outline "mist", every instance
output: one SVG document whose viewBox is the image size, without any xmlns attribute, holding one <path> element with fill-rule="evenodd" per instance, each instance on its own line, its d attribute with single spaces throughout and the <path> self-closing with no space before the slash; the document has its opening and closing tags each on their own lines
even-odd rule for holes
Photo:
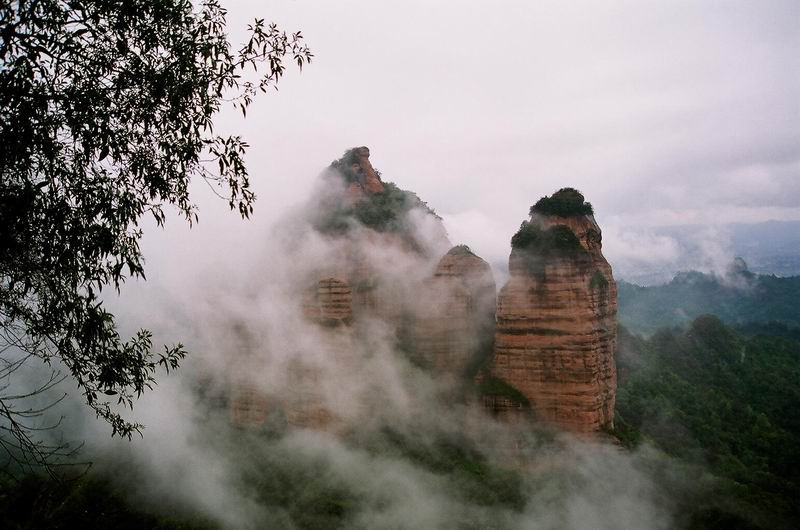
<svg viewBox="0 0 800 530">
<path fill-rule="evenodd" d="M 672 528 L 682 520 L 678 507 L 698 487 L 666 457 L 646 445 L 632 453 L 614 444 L 576 438 L 541 424 L 525 427 L 496 421 L 460 393 L 456 380 L 420 365 L 401 348 L 399 318 L 429 318 L 432 299 L 412 296 L 432 273 L 441 255 L 460 241 L 445 233 L 436 218 L 417 207 L 406 218 L 412 247 L 353 222 L 345 236 L 328 236 L 315 228 L 331 197 L 345 192 L 326 172 L 270 222 L 260 221 L 224 235 L 201 224 L 190 233 L 173 224 L 164 232 L 149 231 L 145 248 L 158 259 L 147 282 L 126 283 L 119 298 L 107 300 L 126 333 L 143 326 L 153 330 L 156 344 L 182 341 L 191 353 L 176 373 L 165 376 L 125 414 L 146 425 L 143 436 L 129 441 L 110 437 L 108 425 L 88 415 L 79 398 L 63 385 L 70 397 L 57 410 L 70 417 L 69 427 L 57 434 L 85 444 L 78 454 L 130 500 L 158 513 L 183 514 L 228 528 L 289 528 L 332 524 L 315 520 L 308 510 L 332 503 L 348 515 L 340 523 L 349 528 Z M 355 269 L 376 277 L 375 298 L 389 301 L 347 326 L 322 326 L 308 315 L 309 289 L 321 279 L 351 275 Z M 493 489 L 473 491 L 467 471 L 449 470 L 436 460 L 450 451 L 477 464 Z"/>
<path fill-rule="evenodd" d="M 255 1 L 230 2 L 230 26 L 242 28 L 254 16 L 265 16 L 285 27 L 301 27 L 318 57 L 302 74 L 288 74 L 280 90 L 258 101 L 243 121 L 233 109 L 223 115 L 219 130 L 238 130 L 251 144 L 247 159 L 258 199 L 252 220 L 242 221 L 200 181 L 192 184 L 201 219 L 191 229 L 174 216 L 163 229 L 144 223 L 147 281 L 130 281 L 106 301 L 126 336 L 143 327 L 154 331 L 154 344 L 184 342 L 190 354 L 176 373 L 165 376 L 125 414 L 146 425 L 143 439 L 111 439 L 108 426 L 89 415 L 67 381 L 58 388 L 70 396 L 56 409 L 71 419 L 61 434 L 84 446 L 79 455 L 134 500 L 160 512 L 194 514 L 227 528 L 294 528 L 310 524 L 303 511 L 323 492 L 335 492 L 332 511 L 345 507 L 348 528 L 672 528 L 685 523 L 680 506 L 712 480 L 699 469 L 688 471 L 646 444 L 632 453 L 611 444 L 581 440 L 542 426 L 523 432 L 477 413 L 468 401 L 452 398 L 457 389 L 408 358 L 398 345 L 397 314 L 420 318 L 432 309 L 413 296 L 451 244 L 466 244 L 491 265 L 498 289 L 507 281 L 510 238 L 536 199 L 566 185 L 580 188 L 595 206 L 609 262 L 624 275 L 648 267 L 689 267 L 721 275 L 734 256 L 725 223 L 800 219 L 800 27 L 800 5 L 792 1 L 679 3 L 604 2 L 466 3 L 421 2 L 324 4 L 285 0 L 263 7 Z M 409 227 L 421 252 L 376 239 L 355 225 L 347 238 L 328 238 L 313 228 L 328 189 L 319 171 L 348 147 L 365 143 L 373 149 L 373 163 L 402 188 L 415 191 L 440 214 L 447 235 L 419 208 L 409 213 Z M 308 318 L 305 302 L 315 283 L 348 270 L 352 254 L 379 279 L 379 297 L 394 300 L 392 314 L 375 313 L 345 329 L 324 327 Z M 471 499 L 460 474 L 433 469 L 412 455 L 436 449 L 444 439 L 499 472 L 497 498 Z M 297 402 L 305 403 L 304 416 L 325 417 L 325 428 L 315 429 L 274 412 Z M 656 228 L 687 224 L 704 225 L 687 243 Z M 237 391 L 246 395 L 242 425 L 235 425 L 229 402 Z M 247 422 L 266 414 L 265 428 L 255 433 Z M 514 484 L 506 498 L 500 484 Z"/>
<path fill-rule="evenodd" d="M 288 0 L 271 3 L 267 15 L 284 25 L 302 27 L 318 53 L 318 62 L 300 75 L 288 76 L 286 86 L 252 110 L 252 118 L 241 123 L 232 113 L 226 123 L 240 128 L 255 142 L 249 158 L 263 171 L 261 200 L 288 192 L 285 187 L 306 186 L 299 176 L 316 174 L 319 164 L 348 145 L 370 145 L 378 165 L 434 206 L 452 232 L 493 265 L 507 261 L 508 238 L 533 200 L 568 184 L 581 190 L 594 204 L 605 233 L 610 263 L 621 270 L 635 267 L 624 247 L 644 233 L 644 244 L 655 237 L 654 227 L 694 224 L 712 225 L 800 219 L 800 118 L 799 7 L 795 1 L 674 3 L 613 1 L 593 2 L 504 2 L 502 7 L 479 1 L 460 2 L 457 8 L 445 2 L 350 2 L 327 6 Z M 237 2 L 231 9 L 232 27 L 243 26 L 256 8 L 252 2 Z"/>
</svg>

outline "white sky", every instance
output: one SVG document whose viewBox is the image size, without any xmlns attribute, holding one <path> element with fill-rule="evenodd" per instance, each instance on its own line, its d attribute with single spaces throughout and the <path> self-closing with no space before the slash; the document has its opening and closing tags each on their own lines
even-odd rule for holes
<svg viewBox="0 0 800 530">
<path fill-rule="evenodd" d="M 258 99 L 243 122 L 233 110 L 222 117 L 223 128 L 238 131 L 252 144 L 248 160 L 258 198 L 255 220 L 246 227 L 222 205 L 201 201 L 201 229 L 191 240 L 171 243 L 206 248 L 214 242 L 239 250 L 255 237 L 265 237 L 266 227 L 286 206 L 302 201 L 317 173 L 350 146 L 369 145 L 373 163 L 387 179 L 416 192 L 443 216 L 454 243 L 466 243 L 489 261 L 506 260 L 510 238 L 534 201 L 564 186 L 578 187 L 594 205 L 605 236 L 608 259 L 666 259 L 676 250 L 662 237 L 641 237 L 642 227 L 666 224 L 752 222 L 773 219 L 800 219 L 800 1 L 502 1 L 438 1 L 226 0 L 234 43 L 244 38 L 241 29 L 256 16 L 272 20 L 288 31 L 300 29 L 317 57 L 301 74 L 291 68 L 279 89 Z"/>
</svg>

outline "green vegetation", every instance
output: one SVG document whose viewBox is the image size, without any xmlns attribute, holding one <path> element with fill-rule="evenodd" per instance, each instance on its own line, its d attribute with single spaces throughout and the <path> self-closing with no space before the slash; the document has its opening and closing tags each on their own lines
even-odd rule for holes
<svg viewBox="0 0 800 530">
<path fill-rule="evenodd" d="M 556 225 L 544 230 L 534 222 L 523 221 L 519 229 L 512 237 L 511 242 L 512 248 L 526 250 L 539 256 L 546 257 L 553 255 L 569 255 L 585 252 L 580 242 L 570 228 L 564 225 Z"/>
<path fill-rule="evenodd" d="M 589 286 L 591 290 L 599 289 L 604 290 L 608 288 L 609 283 L 603 274 L 599 271 L 595 271 L 591 277 Z"/>
<path fill-rule="evenodd" d="M 551 196 L 546 196 L 538 200 L 530 209 L 530 215 L 538 214 L 564 217 L 569 217 L 593 214 L 593 208 L 591 203 L 585 201 L 584 196 L 577 190 L 573 188 L 562 188 L 556 192 Z"/>
<path fill-rule="evenodd" d="M 343 155 L 339 159 L 335 160 L 330 164 L 330 168 L 335 169 L 341 176 L 347 184 L 354 182 L 358 182 L 359 179 L 357 174 L 353 171 L 352 166 L 359 163 L 359 153 L 360 147 L 353 147 L 345 151 Z"/>
<path fill-rule="evenodd" d="M 800 518 L 796 502 L 800 492 L 800 342 L 784 336 L 770 336 L 768 327 L 749 328 L 753 335 L 742 335 L 711 315 L 697 318 L 687 331 L 663 330 L 647 340 L 620 329 L 618 364 L 619 383 L 615 434 L 629 449 L 648 443 L 673 458 L 643 450 L 632 459 L 656 482 L 668 498 L 676 517 L 676 528 L 797 528 Z M 379 466 L 388 465 L 440 483 L 456 502 L 490 509 L 453 513 L 452 528 L 507 528 L 506 521 L 493 520 L 499 507 L 513 514 L 525 511 L 531 496 L 547 491 L 570 491 L 570 481 L 581 480 L 559 470 L 516 471 L 494 467 L 474 445 L 459 433 L 428 426 L 402 429 L 384 428 L 351 431 L 325 450 L 282 442 L 280 432 L 239 431 L 230 439 L 221 431 L 206 441 L 236 455 L 230 486 L 264 510 L 252 514 L 263 527 L 348 528 L 367 502 L 391 507 L 395 488 L 366 492 L 359 481 L 345 477 L 330 454 L 341 454 Z M 30 477 L 20 482 L 0 481 L 0 519 L 11 528 L 60 528 L 91 527 L 185 529 L 218 527 L 180 506 L 153 511 L 101 475 L 91 473 L 77 481 L 60 484 Z M 482 395 L 502 395 L 523 404 L 528 403 L 518 391 L 500 379 L 485 379 L 478 388 Z M 547 436 L 538 432 L 544 459 L 553 457 Z M 781 326 L 774 328 L 781 333 L 794 331 Z"/>
<path fill-rule="evenodd" d="M 483 506 L 500 506 L 520 510 L 525 507 L 525 497 L 523 491 L 521 474 L 513 470 L 503 469 L 492 466 L 483 455 L 464 438 L 459 435 L 444 433 L 439 433 L 431 439 L 405 434 L 390 428 L 384 428 L 379 434 L 357 440 L 360 445 L 367 447 L 370 452 L 384 456 L 401 458 L 437 475 L 449 477 L 453 493 L 468 503 Z M 453 524 L 457 528 L 472 526 L 468 521 L 461 521 L 460 524 Z"/>
<path fill-rule="evenodd" d="M 352 210 L 353 217 L 365 226 L 380 232 L 404 231 L 406 227 L 406 216 L 410 210 L 416 207 L 423 207 L 423 203 L 415 194 L 401 189 L 391 182 L 384 182 L 384 192 L 370 196 L 365 200 L 358 202 Z M 433 211 L 428 208 L 429 213 Z"/>
<path fill-rule="evenodd" d="M 530 409 L 530 402 L 520 391 L 513 386 L 502 379 L 494 377 L 483 377 L 483 379 L 478 386 L 478 391 L 480 395 L 489 395 L 506 397 L 512 401 Z"/>
<path fill-rule="evenodd" d="M 321 205 L 314 226 L 320 232 L 333 235 L 341 235 L 347 233 L 353 226 L 354 221 L 379 232 L 389 232 L 404 233 L 408 231 L 407 216 L 412 209 L 419 208 L 431 215 L 440 218 L 431 208 L 414 193 L 400 188 L 391 182 L 381 181 L 385 190 L 381 193 L 371 194 L 352 205 L 348 204 L 345 197 L 338 197 L 333 201 Z M 333 174 L 339 178 L 347 185 L 353 182 L 358 182 L 359 177 L 352 169 L 353 164 L 357 162 L 357 148 L 352 148 L 345 152 L 342 158 L 333 162 L 330 167 L 334 170 Z M 380 177 L 380 172 L 375 171 Z"/>
<path fill-rule="evenodd" d="M 131 503 L 129 491 L 123 491 L 116 487 L 113 482 L 97 474 L 90 474 L 76 479 L 59 482 L 32 474 L 17 482 L 5 477 L 0 480 L 0 518 L 3 528 L 68 530 L 78 528 L 112 528 L 122 530 L 136 530 L 144 528 L 160 530 L 199 530 L 217 528 L 215 524 L 196 515 L 152 512 L 138 503 Z"/>
<path fill-rule="evenodd" d="M 466 255 L 475 256 L 475 255 L 468 245 L 461 244 L 455 246 L 448 251 L 447 255 Z"/>
<path fill-rule="evenodd" d="M 617 401 L 616 435 L 628 446 L 636 446 L 645 440 L 687 464 L 708 468 L 721 479 L 706 498 L 696 499 L 695 527 L 715 526 L 710 522 L 723 518 L 727 527 L 747 527 L 746 521 L 763 528 L 793 528 L 800 524 L 800 512 L 796 503 L 800 496 L 800 342 L 788 338 L 763 335 L 741 336 L 712 315 L 696 318 L 687 331 L 661 330 L 647 341 L 621 329 L 618 360 L 619 382 Z M 732 525 L 731 513 L 737 517 Z"/>
<path fill-rule="evenodd" d="M 619 313 L 620 322 L 634 331 L 649 334 L 662 327 L 688 324 L 701 314 L 716 314 L 727 324 L 738 325 L 773 322 L 800 327 L 800 277 L 782 277 L 736 273 L 722 277 L 693 271 L 678 274 L 671 282 L 660 286 L 642 287 L 622 281 L 618 283 Z"/>
<path fill-rule="evenodd" d="M 247 515 L 253 528 L 341 529 L 354 527 L 352 519 L 365 509 L 379 511 L 380 507 L 364 505 L 371 501 L 391 507 L 396 488 L 366 492 L 358 477 L 347 478 L 328 453 L 285 445 L 267 436 L 243 432 L 234 439 L 228 439 L 222 446 L 239 457 L 229 487 L 248 500 L 247 507 L 261 507 Z M 494 466 L 467 440 L 458 434 L 425 429 L 423 437 L 417 432 L 404 433 L 387 427 L 379 430 L 351 432 L 330 448 L 348 457 L 369 460 L 374 458 L 379 471 L 381 464 L 429 480 L 441 481 L 449 497 L 465 505 L 498 508 L 519 512 L 525 507 L 526 499 L 522 473 Z M 0 518 L 3 528 L 98 528 L 184 530 L 222 528 L 219 523 L 196 516 L 197 507 L 163 506 L 157 513 L 99 473 L 91 473 L 78 480 L 61 483 L 29 476 L 22 483 L 0 482 Z M 452 528 L 490 528 L 493 524 L 492 511 L 453 514 Z"/>
<path fill-rule="evenodd" d="M 0 338 L 0 374 L 5 379 L 0 390 L 0 452 L 31 467 L 46 466 L 48 461 L 69 452 L 62 446 L 48 447 L 25 399 L 41 393 L 64 373 L 96 415 L 109 423 L 111 433 L 130 437 L 142 427 L 120 411 L 154 386 L 157 371 L 176 369 L 185 353 L 181 344 L 154 349 L 150 332 L 142 330 L 126 341 L 103 301 L 129 277 L 145 279 L 144 262 L 140 244 L 145 217 L 163 226 L 169 209 L 192 224 L 198 217 L 190 190 L 200 178 L 245 219 L 252 213 L 254 200 L 245 159 L 248 143 L 237 134 L 220 134 L 213 125 L 220 109 L 232 102 L 244 114 L 257 94 L 277 85 L 290 62 L 301 67 L 313 58 L 298 32 L 290 35 L 261 19 L 251 21 L 240 44 L 230 43 L 225 10 L 217 0 L 194 2 L 183 0 L 125 0 L 0 2 Z M 19 377 L 15 355 L 19 351 L 44 368 L 59 367 L 53 378 L 36 381 Z"/>
</svg>

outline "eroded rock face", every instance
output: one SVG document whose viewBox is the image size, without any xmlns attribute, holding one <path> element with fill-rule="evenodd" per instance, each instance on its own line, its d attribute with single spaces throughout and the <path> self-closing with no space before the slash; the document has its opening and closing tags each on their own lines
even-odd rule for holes
<svg viewBox="0 0 800 530">
<path fill-rule="evenodd" d="M 529 400 L 537 418 L 573 432 L 590 433 L 612 428 L 616 386 L 616 372 L 614 359 L 617 331 L 616 287 L 610 266 L 601 253 L 601 232 L 592 215 L 562 217 L 534 214 L 530 224 L 544 231 L 559 225 L 568 227 L 580 243 L 580 248 L 568 251 L 540 252 L 535 249 L 513 248 L 509 262 L 510 279 L 499 293 L 494 355 L 491 365 L 491 374 L 511 384 Z"/>
<path fill-rule="evenodd" d="M 381 181 L 369 160 L 370 154 L 369 147 L 363 146 L 357 149 L 358 165 L 356 172 L 361 176 L 363 176 L 363 180 L 362 184 L 366 192 L 370 194 L 380 193 L 384 191 L 384 187 Z"/>
<path fill-rule="evenodd" d="M 353 313 L 351 288 L 346 281 L 335 278 L 326 278 L 318 282 L 314 290 L 305 302 L 303 307 L 306 318 L 328 325 L 348 324 L 351 320 Z"/>
<path fill-rule="evenodd" d="M 494 331 L 496 287 L 490 267 L 485 261 L 471 252 L 467 247 L 457 246 L 452 249 L 440 260 L 433 276 L 420 289 L 418 316 L 413 331 L 415 352 L 420 362 L 441 373 L 446 373 L 459 377 L 465 376 L 479 364 L 490 352 L 492 335 Z"/>
<path fill-rule="evenodd" d="M 339 419 L 330 409 L 320 390 L 321 379 L 324 374 L 316 367 L 310 366 L 297 362 L 288 371 L 288 389 L 282 403 L 287 425 L 292 428 L 303 428 L 319 430 L 333 430 L 335 424 L 339 424 Z"/>
<path fill-rule="evenodd" d="M 348 201 L 352 204 L 367 198 L 370 195 L 384 192 L 384 186 L 369 160 L 370 154 L 369 147 L 363 146 L 355 148 L 350 169 L 357 178 L 357 180 L 349 185 L 347 192 Z"/>
<path fill-rule="evenodd" d="M 255 428 L 263 426 L 267 422 L 269 410 L 269 402 L 267 396 L 254 385 L 243 382 L 233 386 L 229 403 L 231 423 L 237 427 L 244 427 Z"/>
</svg>

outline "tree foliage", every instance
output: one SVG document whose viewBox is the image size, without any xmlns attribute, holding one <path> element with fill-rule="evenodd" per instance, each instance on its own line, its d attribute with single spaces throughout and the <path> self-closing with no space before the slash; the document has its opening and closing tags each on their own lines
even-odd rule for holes
<svg viewBox="0 0 800 530">
<path fill-rule="evenodd" d="M 342 235 L 352 228 L 354 222 L 379 232 L 405 233 L 409 231 L 408 215 L 411 210 L 418 208 L 433 216 L 440 218 L 433 209 L 413 192 L 402 189 L 392 182 L 382 181 L 383 192 L 371 194 L 354 203 L 343 194 L 321 200 L 315 226 L 322 233 L 333 235 Z M 358 161 L 358 147 L 346 150 L 342 157 L 332 162 L 329 167 L 331 177 L 341 180 L 345 187 L 353 182 L 357 182 L 359 178 L 352 168 Z M 379 177 L 381 172 L 375 170 Z"/>
<path fill-rule="evenodd" d="M 518 389 L 501 378 L 487 376 L 482 378 L 478 385 L 478 393 L 482 396 L 501 396 L 507 398 L 513 402 L 530 409 L 530 403 L 527 397 L 518 390 Z"/>
<path fill-rule="evenodd" d="M 150 333 L 143 329 L 128 341 L 119 335 L 113 315 L 105 310 L 100 293 L 109 286 L 118 290 L 127 277 L 144 277 L 139 222 L 150 214 L 161 226 L 165 220 L 165 207 L 172 206 L 191 224 L 198 216 L 188 190 L 192 177 L 202 177 L 246 219 L 252 211 L 254 198 L 243 156 L 248 145 L 241 137 L 216 134 L 212 120 L 227 101 L 245 114 L 255 95 L 277 85 L 289 60 L 301 67 L 313 57 L 298 32 L 290 35 L 258 18 L 248 28 L 249 38 L 238 50 L 229 43 L 226 33 L 226 10 L 215 0 L 206 0 L 198 5 L 190 0 L 22 0 L 0 2 L 0 109 L 0 311 L 3 360 L 0 377 L 9 378 L 16 365 L 8 356 L 13 353 L 66 367 L 91 407 L 112 426 L 113 433 L 129 436 L 141 426 L 121 419 L 109 399 L 128 406 L 153 383 L 157 368 L 175 369 L 185 352 L 180 344 L 154 354 Z M 15 426 L 15 416 L 8 399 L 3 399 L 0 413 Z M 16 437 L 17 449 L 31 448 L 21 422 Z"/>
<path fill-rule="evenodd" d="M 800 276 L 788 277 L 737 273 L 724 276 L 691 271 L 678 273 L 668 284 L 643 287 L 625 282 L 619 282 L 619 307 L 620 321 L 637 332 L 651 333 L 662 326 L 689 325 L 694 318 L 707 313 L 718 315 L 724 322 L 737 325 L 774 322 L 794 327 L 800 326 L 800 305 L 796 302 L 800 296 Z"/>
<path fill-rule="evenodd" d="M 749 338 L 739 335 L 714 316 L 706 315 L 696 318 L 686 331 L 662 330 L 646 341 L 621 329 L 618 362 L 619 381 L 616 426 L 621 439 L 630 446 L 646 441 L 687 463 L 709 468 L 723 480 L 713 498 L 697 499 L 699 507 L 705 501 L 711 511 L 719 512 L 718 500 L 733 501 L 738 516 L 766 528 L 795 528 L 800 519 L 795 500 L 800 496 L 800 355 L 800 341 L 760 334 Z"/>
<path fill-rule="evenodd" d="M 564 225 L 555 225 L 547 229 L 542 229 L 538 224 L 533 222 L 523 221 L 519 230 L 512 236 L 511 243 L 513 249 L 525 250 L 543 257 L 570 255 L 583 252 L 584 250 L 579 240 L 570 228 Z"/>
<path fill-rule="evenodd" d="M 530 215 L 538 214 L 565 217 L 570 217 L 584 215 L 593 215 L 593 208 L 591 203 L 585 201 L 584 196 L 576 189 L 567 187 L 559 190 L 552 195 L 543 197 L 536 202 L 530 209 Z"/>
</svg>

